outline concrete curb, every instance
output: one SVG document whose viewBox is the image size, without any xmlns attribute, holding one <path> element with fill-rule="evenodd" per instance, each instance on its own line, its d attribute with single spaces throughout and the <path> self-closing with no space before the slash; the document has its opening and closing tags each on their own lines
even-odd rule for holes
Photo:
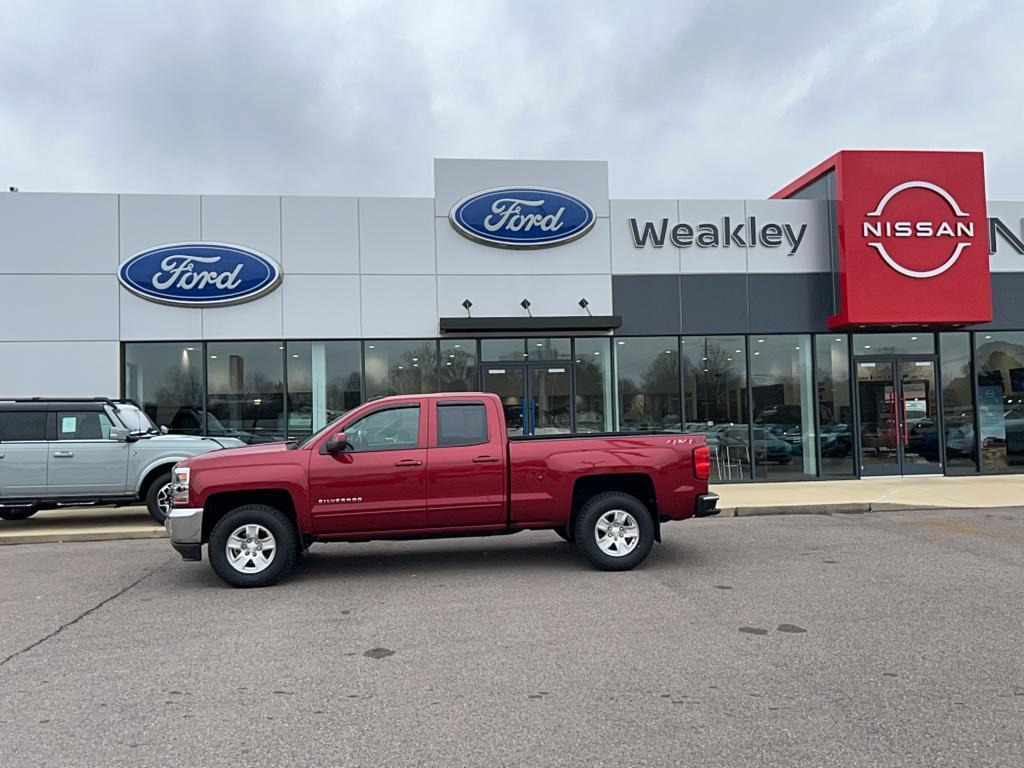
<svg viewBox="0 0 1024 768">
<path fill-rule="evenodd" d="M 161 527 L 139 529 L 121 530 L 91 530 L 55 532 L 43 532 L 31 534 L 19 534 L 7 536 L 0 535 L 0 546 L 45 543 L 64 543 L 94 541 L 149 539 L 167 538 L 167 532 Z"/>
</svg>

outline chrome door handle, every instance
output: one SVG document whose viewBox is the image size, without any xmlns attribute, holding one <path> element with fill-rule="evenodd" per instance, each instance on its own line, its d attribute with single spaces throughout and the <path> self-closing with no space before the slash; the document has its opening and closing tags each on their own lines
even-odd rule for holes
<svg viewBox="0 0 1024 768">
<path fill-rule="evenodd" d="M 496 463 L 500 460 L 496 457 L 488 456 L 479 456 L 472 459 L 473 463 Z"/>
<path fill-rule="evenodd" d="M 74 456 L 74 451 L 55 451 L 52 455 L 56 458 L 69 458 Z"/>
<path fill-rule="evenodd" d="M 422 461 L 409 459 L 394 462 L 396 467 L 409 467 L 418 466 L 422 465 Z"/>
</svg>

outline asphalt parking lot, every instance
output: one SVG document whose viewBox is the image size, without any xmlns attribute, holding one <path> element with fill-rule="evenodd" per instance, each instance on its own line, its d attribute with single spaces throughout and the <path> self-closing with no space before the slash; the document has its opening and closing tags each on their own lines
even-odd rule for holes
<svg viewBox="0 0 1024 768">
<path fill-rule="evenodd" d="M 160 540 L 21 545 L 0 548 L 0 758 L 5 766 L 517 766 L 1019 766 L 1024 749 L 1024 509 L 754 517 L 674 523 L 642 569 L 617 575 L 592 570 L 551 532 L 498 538 L 319 546 L 285 583 L 269 590 L 239 591 L 223 587 L 205 564 L 185 564 Z"/>
</svg>

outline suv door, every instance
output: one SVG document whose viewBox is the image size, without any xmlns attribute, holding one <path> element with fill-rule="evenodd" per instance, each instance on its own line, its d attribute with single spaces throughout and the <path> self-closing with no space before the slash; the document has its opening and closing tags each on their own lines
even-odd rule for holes
<svg viewBox="0 0 1024 768">
<path fill-rule="evenodd" d="M 52 495 L 63 497 L 73 496 L 120 495 L 127 493 L 127 475 L 129 444 L 109 439 L 109 430 L 116 423 L 104 410 L 98 408 L 91 410 L 56 410 L 56 440 L 49 443 L 48 470 L 48 484 Z"/>
<path fill-rule="evenodd" d="M 47 413 L 45 409 L 31 410 L 17 408 L 0 412 L 0 498 L 39 498 L 47 493 L 47 451 L 46 431 Z"/>
<path fill-rule="evenodd" d="M 326 440 L 320 440 L 320 447 L 311 452 L 309 469 L 310 507 L 315 530 L 320 533 L 368 533 L 378 531 L 426 528 L 426 418 L 417 402 L 409 402 L 382 407 L 361 416 L 343 428 L 348 441 L 348 449 L 340 453 L 327 453 L 323 446 Z"/>
</svg>

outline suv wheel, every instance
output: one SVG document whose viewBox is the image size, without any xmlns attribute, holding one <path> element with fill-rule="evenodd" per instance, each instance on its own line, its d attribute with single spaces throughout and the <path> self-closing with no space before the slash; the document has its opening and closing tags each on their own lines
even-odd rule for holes
<svg viewBox="0 0 1024 768">
<path fill-rule="evenodd" d="M 157 524 L 163 525 L 165 520 L 171 509 L 171 495 L 172 477 L 170 471 L 158 477 L 152 482 L 147 490 L 145 502 L 150 516 Z"/>
<path fill-rule="evenodd" d="M 29 507 L 17 507 L 0 509 L 0 519 L 11 521 L 15 521 L 27 519 L 33 515 L 38 511 L 37 507 L 27 506 Z"/>
<path fill-rule="evenodd" d="M 575 524 L 575 539 L 577 547 L 592 564 L 601 570 L 628 570 L 642 563 L 648 555 L 654 543 L 654 525 L 650 512 L 642 502 L 627 493 L 610 492 L 597 495 L 588 500 L 580 512 Z"/>
<path fill-rule="evenodd" d="M 298 546 L 296 530 L 288 517 L 274 507 L 258 504 L 250 504 L 235 509 L 223 516 L 214 526 L 209 538 L 208 555 L 213 571 L 227 584 L 237 587 L 261 587 L 273 585 L 291 570 L 296 560 Z"/>
</svg>

